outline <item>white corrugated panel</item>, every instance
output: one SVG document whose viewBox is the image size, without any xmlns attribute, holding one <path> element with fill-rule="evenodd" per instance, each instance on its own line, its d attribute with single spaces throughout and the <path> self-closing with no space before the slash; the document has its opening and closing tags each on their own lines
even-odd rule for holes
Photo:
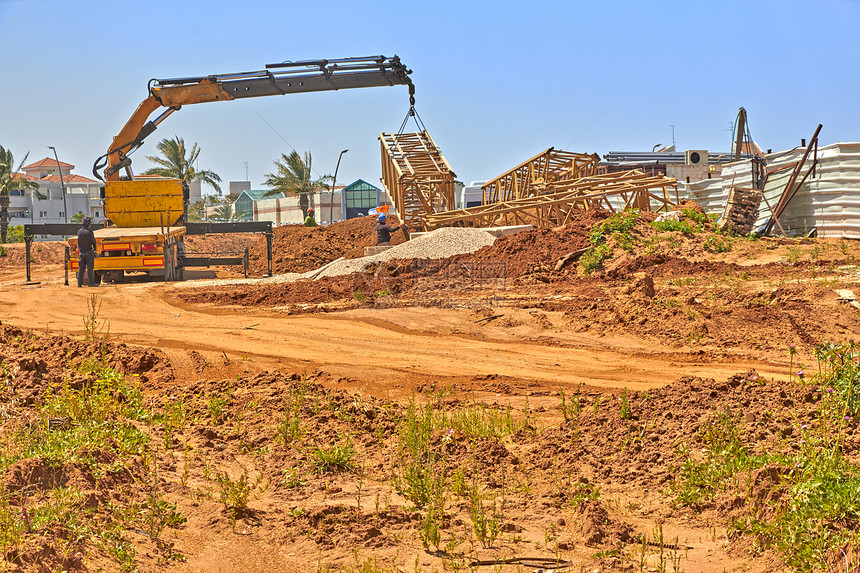
<svg viewBox="0 0 860 573">
<path fill-rule="evenodd" d="M 814 177 L 810 175 L 802 187 L 798 190 L 779 219 L 788 234 L 802 234 L 814 228 L 821 237 L 860 238 L 860 142 L 830 144 L 818 149 L 819 164 Z M 679 191 L 701 204 L 707 213 L 722 214 L 729 189 L 732 185 L 739 187 L 751 187 L 751 169 L 749 160 L 723 165 L 721 178 L 679 185 Z M 771 175 L 765 188 L 765 198 L 774 208 L 792 173 L 792 169 L 787 168 Z M 796 148 L 792 150 L 767 155 L 767 171 L 789 166 L 802 158 L 805 148 Z M 763 201 L 756 227 L 763 225 L 770 217 L 770 210 Z M 800 176 L 806 173 L 811 164 L 811 155 Z"/>
</svg>

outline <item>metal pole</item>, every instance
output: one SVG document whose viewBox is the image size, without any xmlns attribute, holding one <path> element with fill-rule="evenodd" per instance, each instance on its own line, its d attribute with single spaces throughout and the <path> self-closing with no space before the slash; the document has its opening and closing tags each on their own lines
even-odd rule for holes
<svg viewBox="0 0 860 573">
<path fill-rule="evenodd" d="M 68 224 L 68 214 L 66 200 L 66 195 L 62 171 L 56 150 L 54 146 L 48 146 L 49 149 L 53 150 L 57 164 L 61 185 L 62 194 L 64 207 L 64 222 Z"/>
<path fill-rule="evenodd" d="M 32 236 L 25 234 L 25 253 L 26 275 L 26 281 L 29 283 L 31 280 L 31 264 L 30 260 L 31 246 Z"/>
<path fill-rule="evenodd" d="M 64 264 L 65 270 L 64 268 L 65 275 L 64 286 L 69 286 L 69 270 L 71 257 L 69 245 L 65 245 L 64 258 L 65 259 Z M 29 281 L 29 274 L 28 279 Z"/>
<path fill-rule="evenodd" d="M 273 273 L 272 263 L 273 257 L 273 233 L 266 233 L 267 252 L 268 272 L 268 276 L 272 277 Z"/>
<path fill-rule="evenodd" d="M 336 183 L 337 172 L 338 172 L 340 162 L 343 155 L 350 150 L 346 149 L 341 151 L 339 155 L 335 171 L 334 173 L 332 187 L 330 193 L 330 213 L 329 224 L 333 223 L 333 206 Z"/>
</svg>

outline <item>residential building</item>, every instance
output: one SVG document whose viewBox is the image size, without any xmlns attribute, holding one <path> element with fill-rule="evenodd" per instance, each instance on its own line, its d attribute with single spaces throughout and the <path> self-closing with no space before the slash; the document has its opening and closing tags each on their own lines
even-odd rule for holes
<svg viewBox="0 0 860 573">
<path fill-rule="evenodd" d="M 19 176 L 24 179 L 37 182 L 39 186 L 38 190 L 13 190 L 10 194 L 10 225 L 19 225 L 35 223 L 63 223 L 69 221 L 76 214 L 91 217 L 94 222 L 104 221 L 104 211 L 100 194 L 102 182 L 72 173 L 75 166 L 48 157 L 23 167 Z"/>
</svg>

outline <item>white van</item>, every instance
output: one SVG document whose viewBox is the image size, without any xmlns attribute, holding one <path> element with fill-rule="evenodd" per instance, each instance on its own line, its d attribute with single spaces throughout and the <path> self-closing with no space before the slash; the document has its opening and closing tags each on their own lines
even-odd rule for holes
<svg viewBox="0 0 860 573">
<path fill-rule="evenodd" d="M 458 208 L 465 208 L 479 206 L 482 204 L 483 194 L 482 186 L 488 182 L 486 181 L 473 181 L 468 186 L 464 186 L 461 191 L 458 203 Z"/>
</svg>

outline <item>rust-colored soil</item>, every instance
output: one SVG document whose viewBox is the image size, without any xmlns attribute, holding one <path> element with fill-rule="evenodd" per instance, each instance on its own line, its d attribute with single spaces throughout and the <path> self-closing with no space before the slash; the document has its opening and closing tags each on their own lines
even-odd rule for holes
<svg viewBox="0 0 860 573">
<path fill-rule="evenodd" d="M 364 255 L 364 247 L 376 245 L 376 216 L 366 216 L 335 223 L 326 227 L 321 226 L 308 228 L 301 225 L 286 225 L 274 228 L 273 247 L 273 273 L 278 274 L 293 272 L 300 273 L 313 270 L 339 258 L 356 258 Z M 258 275 L 264 274 L 267 269 L 266 239 L 259 239 L 251 251 L 251 270 Z M 391 245 L 401 244 L 405 238 L 399 230 L 392 237 Z M 390 226 L 398 225 L 397 218 L 392 216 L 388 222 Z"/>
<path fill-rule="evenodd" d="M 613 255 L 593 275 L 583 276 L 574 260 L 559 262 L 587 246 L 590 227 L 606 215 L 594 212 L 563 229 L 534 231 L 503 238 L 475 254 L 442 261 L 389 261 L 364 274 L 285 284 L 182 288 L 156 283 L 78 289 L 63 286 L 59 260 L 34 264 L 36 285 L 24 285 L 22 267 L 0 265 L 0 354 L 7 371 L 0 432 L 33 424 L 42 398 L 53 383 L 92 383 L 79 365 L 93 357 L 141 379 L 148 406 L 160 412 L 181 400 L 188 414 L 182 428 L 168 436 L 164 424 L 140 424 L 153 439 L 159 488 L 188 521 L 162 535 L 186 561 L 162 564 L 163 548 L 141 530 L 124 531 L 141 571 L 293 571 L 310 566 L 354 568 L 367 563 L 426 571 L 467 566 L 472 560 L 530 556 L 570 560 L 578 571 L 658 570 L 671 550 L 683 571 L 779 570 L 778 556 L 753 554 L 743 537 L 728 539 L 726 525 L 747 506 L 747 497 L 717 497 L 694 512 L 676 504 L 673 484 L 686 450 L 695 452 L 699 435 L 725 407 L 741 412 L 752 450 L 771 444 L 793 449 L 797 404 L 815 405 L 821 396 L 786 380 L 790 368 L 811 367 L 814 344 L 858 337 L 858 311 L 834 291 L 856 288 L 858 244 L 846 241 L 734 241 L 729 252 L 705 250 L 706 234 L 660 233 L 642 221 L 635 227 L 636 247 L 630 253 L 612 239 Z M 431 436 L 442 474 L 479 487 L 488 512 L 494 502 L 500 531 L 487 548 L 478 540 L 467 490 L 450 494 L 440 547 L 421 543 L 426 509 L 415 507 L 396 486 L 399 430 L 412 400 L 455 414 L 480 405 L 528 422 L 507 439 L 467 436 L 452 427 Z M 70 483 L 84 492 L 82 509 L 106 516 L 117 507 L 141 506 L 151 493 L 152 472 L 143 455 L 124 461 L 122 474 L 95 477 L 75 462 L 52 466 L 37 456 L 24 457 L 3 472 L 2 482 L 16 504 L 40 502 L 46 488 Z M 354 256 L 375 240 L 372 217 L 326 228 L 281 227 L 274 240 L 278 271 L 305 271 L 342 256 Z M 51 550 L 64 531 L 34 530 L 27 549 L 15 554 L 21 570 L 116 570 L 116 561 L 87 540 L 66 556 Z M 246 476 L 255 485 L 246 509 L 233 514 L 221 499 L 217 475 Z M 318 450 L 349 443 L 356 451 L 357 471 L 325 472 L 316 464 Z M 96 293 L 102 332 L 110 332 L 109 344 L 82 341 L 84 315 Z M 285 411 L 300 420 L 301 432 L 285 440 Z M 852 432 L 844 451 L 860 452 L 860 433 Z M 670 544 L 659 551 L 652 543 L 658 526 Z M 750 476 L 749 498 L 769 475 Z M 212 400 L 224 401 L 217 415 Z"/>
</svg>

